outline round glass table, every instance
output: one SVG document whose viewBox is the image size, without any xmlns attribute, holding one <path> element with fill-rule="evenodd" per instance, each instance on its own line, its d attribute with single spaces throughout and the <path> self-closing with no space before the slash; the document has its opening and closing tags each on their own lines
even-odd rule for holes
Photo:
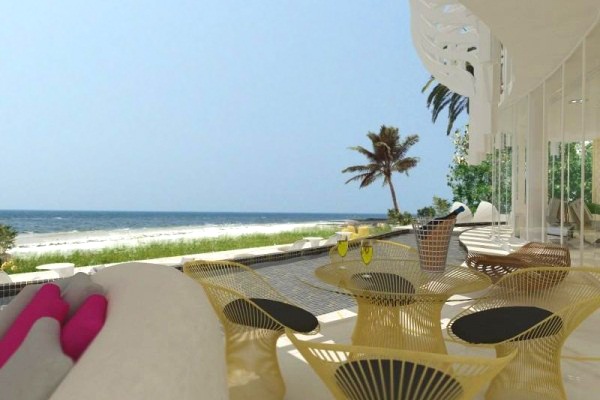
<svg viewBox="0 0 600 400">
<path fill-rule="evenodd" d="M 317 268 L 314 273 L 318 279 L 328 284 L 324 289 L 352 296 L 356 300 L 358 307 L 357 321 L 352 336 L 352 344 L 357 345 L 398 348 L 408 350 L 447 353 L 441 326 L 441 309 L 451 295 L 480 291 L 492 283 L 486 275 L 461 266 L 449 266 L 442 272 L 428 272 L 421 269 L 417 260 L 386 259 L 374 259 L 367 265 L 360 260 L 352 260 L 330 263 Z"/>
</svg>

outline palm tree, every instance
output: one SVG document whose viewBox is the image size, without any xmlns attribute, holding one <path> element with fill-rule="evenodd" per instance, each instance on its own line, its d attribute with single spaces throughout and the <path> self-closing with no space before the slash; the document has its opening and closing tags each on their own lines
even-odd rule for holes
<svg viewBox="0 0 600 400">
<path fill-rule="evenodd" d="M 451 133 L 454 123 L 460 114 L 464 111 L 469 112 L 469 98 L 453 92 L 444 85 L 440 83 L 437 83 L 430 92 L 427 99 L 427 108 L 432 107 L 432 121 L 435 123 L 439 115 L 447 106 L 448 110 L 448 115 L 447 136 Z M 423 93 L 427 91 L 431 84 L 436 80 L 432 75 L 428 81 L 422 89 Z"/>
<path fill-rule="evenodd" d="M 351 150 L 355 150 L 367 157 L 369 163 L 365 165 L 357 165 L 346 168 L 341 172 L 346 173 L 359 173 L 347 180 L 346 184 L 353 181 L 360 181 L 360 188 L 367 187 L 379 178 L 383 176 L 383 186 L 387 184 L 390 188 L 392 198 L 395 212 L 399 212 L 395 191 L 392 181 L 392 172 L 399 172 L 408 174 L 408 170 L 416 166 L 420 159 L 413 157 L 406 157 L 408 150 L 419 141 L 418 135 L 409 135 L 402 142 L 397 128 L 382 125 L 379 134 L 370 132 L 366 135 L 372 141 L 373 151 L 369 151 L 361 146 L 350 147 Z"/>
</svg>

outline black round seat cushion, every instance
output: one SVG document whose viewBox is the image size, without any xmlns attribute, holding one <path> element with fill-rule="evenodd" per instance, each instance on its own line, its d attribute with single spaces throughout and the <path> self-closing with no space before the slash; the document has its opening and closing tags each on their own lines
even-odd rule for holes
<svg viewBox="0 0 600 400">
<path fill-rule="evenodd" d="M 345 363 L 339 366 L 335 373 L 335 381 L 350 400 L 376 400 L 383 399 L 406 400 L 422 399 L 453 400 L 459 398 L 463 391 L 461 385 L 451 376 L 439 370 L 433 368 L 407 361 L 383 359 L 362 359 Z"/>
<path fill-rule="evenodd" d="M 547 320 L 528 334 L 517 337 L 516 341 L 540 338 L 553 335 L 559 332 L 563 327 L 562 319 L 558 316 L 550 317 L 553 313 L 541 308 L 530 306 L 511 306 L 490 309 L 481 311 L 461 317 L 452 324 L 451 329 L 454 334 L 467 342 L 477 344 L 492 344 L 502 342 L 511 339 L 542 321 Z"/>
<path fill-rule="evenodd" d="M 306 333 L 314 331 L 318 325 L 318 320 L 313 314 L 299 307 L 275 300 L 256 298 L 249 298 L 250 302 L 245 299 L 237 299 L 227 304 L 223 310 L 224 315 L 232 322 L 242 325 L 265 329 L 283 330 L 283 327 L 287 327 L 297 332 Z M 280 324 L 280 326 L 274 327 L 272 322 L 255 306 L 259 307 Z"/>
<path fill-rule="evenodd" d="M 352 285 L 349 289 L 356 289 L 362 291 L 368 291 L 372 293 L 360 294 L 368 297 L 369 302 L 381 306 L 401 306 L 410 304 L 414 302 L 415 287 L 410 281 L 396 274 L 383 272 L 371 272 L 367 273 L 359 273 L 352 276 L 350 280 Z"/>
</svg>

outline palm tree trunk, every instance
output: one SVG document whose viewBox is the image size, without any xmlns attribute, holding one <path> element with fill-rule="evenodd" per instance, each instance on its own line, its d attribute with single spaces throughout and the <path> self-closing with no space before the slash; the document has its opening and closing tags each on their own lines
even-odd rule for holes
<svg viewBox="0 0 600 400">
<path fill-rule="evenodd" d="M 397 202 L 396 195 L 391 179 L 388 180 L 390 181 L 388 181 L 390 189 L 393 202 L 394 208 L 397 213 L 399 213 L 399 208 Z"/>
</svg>

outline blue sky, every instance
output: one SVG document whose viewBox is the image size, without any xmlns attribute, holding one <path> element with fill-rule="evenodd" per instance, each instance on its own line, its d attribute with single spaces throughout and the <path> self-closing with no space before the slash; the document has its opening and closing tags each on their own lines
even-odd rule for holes
<svg viewBox="0 0 600 400">
<path fill-rule="evenodd" d="M 0 4 L 0 121 L 2 178 L 0 209 L 156 210 L 173 211 L 386 212 L 392 205 L 389 189 L 378 183 L 360 191 L 357 184 L 343 184 L 351 176 L 340 173 L 346 166 L 364 163 L 364 158 L 347 147 L 358 145 L 368 146 L 367 131 L 378 131 L 381 124 L 398 126 L 402 135 L 419 134 L 420 141 L 409 154 L 422 160 L 409 174 L 394 177 L 400 209 L 412 211 L 431 203 L 432 196 L 452 197 L 445 181 L 454 146 L 445 133 L 445 120 L 433 125 L 420 89 L 429 77 L 412 47 L 408 1 L 247 0 L 163 1 L 42 2 L 25 0 Z"/>
</svg>

